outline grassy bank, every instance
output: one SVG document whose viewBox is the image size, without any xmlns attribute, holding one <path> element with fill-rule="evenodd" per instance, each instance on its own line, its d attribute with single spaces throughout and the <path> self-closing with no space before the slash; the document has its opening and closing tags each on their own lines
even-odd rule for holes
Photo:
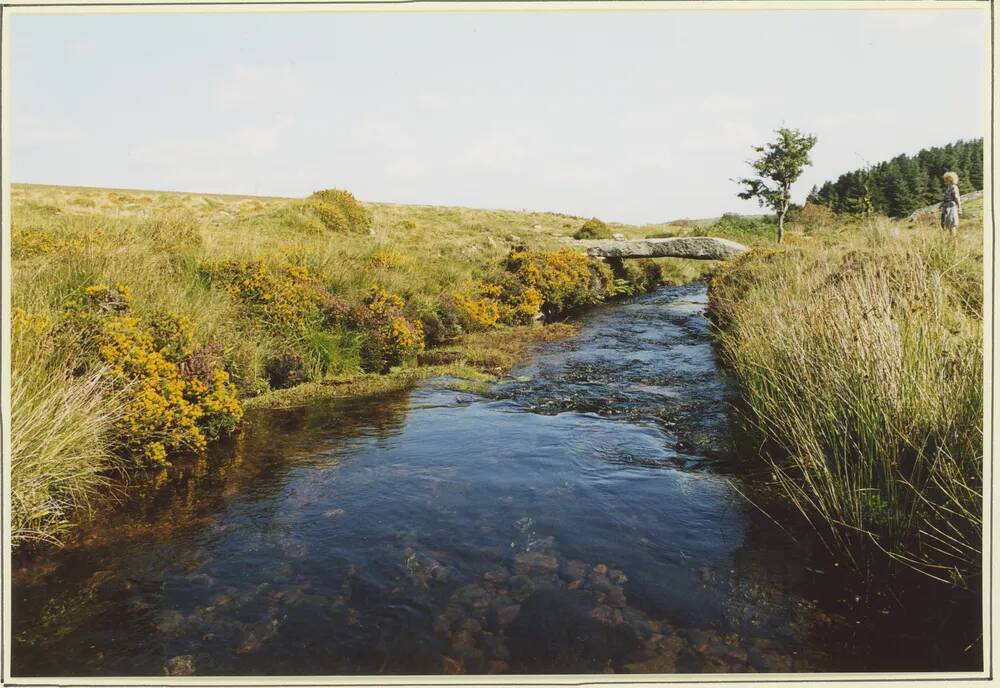
<svg viewBox="0 0 1000 688">
<path fill-rule="evenodd" d="M 605 263 L 583 257 L 568 241 L 586 219 L 562 214 L 360 203 L 347 194 L 332 192 L 292 199 L 24 185 L 15 185 L 12 194 L 13 420 L 14 540 L 55 539 L 74 522 L 73 513 L 119 474 L 203 452 L 214 439 L 237 431 L 245 407 L 298 405 L 318 396 L 364 395 L 400 389 L 430 375 L 451 375 L 479 383 L 508 369 L 532 342 L 566 334 L 570 328 L 542 324 L 574 309 L 701 274 L 680 261 L 630 262 L 615 274 Z M 611 223 L 608 229 L 632 238 L 691 228 L 661 225 L 634 227 Z"/>
<path fill-rule="evenodd" d="M 983 339 L 982 201 L 967 206 L 960 235 L 954 239 L 936 228 L 934 218 L 917 221 L 824 219 L 822 226 L 800 226 L 783 248 L 759 248 L 722 267 L 710 282 L 710 302 L 724 359 L 742 386 L 745 417 L 763 440 L 764 456 L 779 487 L 821 533 L 836 556 L 864 570 L 887 557 L 940 580 L 961 585 L 973 585 L 979 571 L 982 539 Z"/>
</svg>

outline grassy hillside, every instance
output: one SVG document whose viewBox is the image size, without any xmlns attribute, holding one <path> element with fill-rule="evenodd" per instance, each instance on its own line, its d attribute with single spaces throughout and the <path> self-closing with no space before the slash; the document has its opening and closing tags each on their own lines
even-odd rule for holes
<svg viewBox="0 0 1000 688">
<path fill-rule="evenodd" d="M 567 240 L 585 219 L 561 214 L 365 203 L 335 193 L 298 199 L 22 185 L 12 190 L 14 518 L 15 539 L 53 538 L 72 522 L 72 512 L 118 470 L 155 469 L 178 455 L 201 452 L 214 438 L 236 430 L 246 405 L 294 405 L 314 396 L 375 393 L 407 385 L 426 375 L 446 374 L 480 381 L 511 366 L 529 342 L 566 333 L 568 327 L 541 327 L 535 320 L 553 321 L 569 310 L 700 273 L 676 261 L 632 262 L 615 275 L 605 263 L 585 258 Z M 610 224 L 612 230 L 635 238 L 663 229 Z"/>
<path fill-rule="evenodd" d="M 937 217 L 895 222 L 884 218 L 861 221 L 844 218 L 792 234 L 783 248 L 761 247 L 724 266 L 710 281 L 711 310 L 719 329 L 723 356 L 742 386 L 745 417 L 759 434 L 777 486 L 816 527 L 838 557 L 864 571 L 887 557 L 942 581 L 976 587 L 982 541 L 983 381 L 983 208 L 981 199 L 967 204 L 957 238 L 937 228 Z"/>
</svg>

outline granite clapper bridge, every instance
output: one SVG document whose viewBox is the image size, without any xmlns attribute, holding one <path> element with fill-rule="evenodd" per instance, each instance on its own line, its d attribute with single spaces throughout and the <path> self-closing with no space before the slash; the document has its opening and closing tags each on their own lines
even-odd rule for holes
<svg viewBox="0 0 1000 688">
<path fill-rule="evenodd" d="M 724 260 L 732 258 L 746 251 L 748 247 L 733 241 L 714 237 L 673 237 L 669 238 L 629 240 L 591 240 L 574 242 L 585 247 L 587 256 L 616 259 L 673 257 L 702 260 Z"/>
</svg>

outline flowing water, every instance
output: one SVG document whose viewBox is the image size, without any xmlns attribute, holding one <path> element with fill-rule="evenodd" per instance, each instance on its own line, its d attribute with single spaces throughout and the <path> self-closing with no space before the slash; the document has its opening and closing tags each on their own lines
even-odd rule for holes
<svg viewBox="0 0 1000 688">
<path fill-rule="evenodd" d="M 178 465 L 169 479 L 138 487 L 121 509 L 102 517 L 59 551 L 19 552 L 14 562 L 13 675 L 314 674 L 540 673 L 913 670 L 979 668 L 977 650 L 957 651 L 951 638 L 976 636 L 979 618 L 951 610 L 958 633 L 935 633 L 929 618 L 903 620 L 885 597 L 857 597 L 804 530 L 790 534 L 740 495 L 752 492 L 755 448 L 744 446 L 728 413 L 733 390 L 720 371 L 704 315 L 705 286 L 662 288 L 660 292 L 586 314 L 579 337 L 546 345 L 508 380 L 478 394 L 435 379 L 406 394 L 252 414 L 242 435 L 204 460 Z"/>
</svg>

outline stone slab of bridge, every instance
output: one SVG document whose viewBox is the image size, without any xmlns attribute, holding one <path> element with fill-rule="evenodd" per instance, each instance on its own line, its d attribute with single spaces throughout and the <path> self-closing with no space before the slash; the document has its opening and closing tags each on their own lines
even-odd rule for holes
<svg viewBox="0 0 1000 688">
<path fill-rule="evenodd" d="M 585 247 L 587 256 L 622 259 L 639 258 L 673 257 L 702 260 L 724 260 L 732 258 L 746 251 L 748 247 L 730 240 L 713 237 L 674 237 L 670 238 L 627 240 L 596 240 L 578 241 L 574 243 Z"/>
</svg>

